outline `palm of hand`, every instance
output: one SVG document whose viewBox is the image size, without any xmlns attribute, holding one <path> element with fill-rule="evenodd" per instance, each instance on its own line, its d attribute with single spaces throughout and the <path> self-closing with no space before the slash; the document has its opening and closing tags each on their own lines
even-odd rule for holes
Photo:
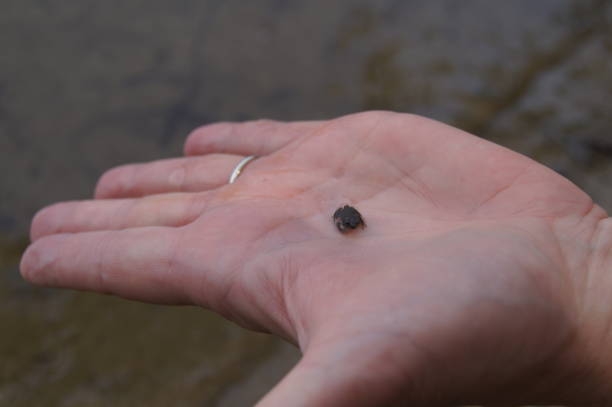
<svg viewBox="0 0 612 407">
<path fill-rule="evenodd" d="M 575 238 L 590 235 L 604 214 L 588 197 L 569 182 L 527 158 L 457 130 L 425 119 L 388 113 L 365 113 L 323 123 L 268 124 L 268 130 L 245 141 L 251 128 L 235 126 L 233 136 L 208 127 L 195 133 L 187 143 L 187 153 L 260 154 L 234 185 L 195 183 L 197 165 L 179 165 L 181 171 L 155 180 L 155 166 L 143 167 L 140 184 L 134 180 L 134 169 L 119 169 L 101 180 L 97 195 L 111 200 L 56 205 L 40 213 L 32 226 L 35 243 L 24 257 L 22 269 L 27 278 L 40 283 L 109 292 L 146 301 L 198 303 L 249 327 L 273 332 L 299 344 L 305 354 L 303 361 L 263 403 L 270 405 L 296 405 L 295 393 L 300 391 L 304 405 L 374 405 L 395 400 L 455 402 L 486 401 L 490 390 L 530 392 L 529 384 L 544 366 L 563 366 L 567 360 L 550 363 L 561 351 L 571 359 L 575 303 L 579 301 L 577 269 L 586 267 L 589 251 L 569 244 Z M 369 227 L 341 236 L 330 217 L 344 203 L 358 207 Z M 50 247 L 63 256 L 49 258 Z M 537 389 L 560 383 L 535 383 Z M 182 160 L 211 160 L 205 155 Z"/>
</svg>

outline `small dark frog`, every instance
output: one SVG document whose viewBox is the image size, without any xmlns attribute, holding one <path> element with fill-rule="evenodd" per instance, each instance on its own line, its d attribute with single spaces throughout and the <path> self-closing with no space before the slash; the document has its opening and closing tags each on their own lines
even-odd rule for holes
<svg viewBox="0 0 612 407">
<path fill-rule="evenodd" d="M 333 219 L 336 226 L 340 232 L 345 233 L 355 229 L 359 227 L 363 229 L 366 225 L 360 213 L 354 208 L 348 205 L 342 207 L 337 209 L 333 215 Z"/>
</svg>

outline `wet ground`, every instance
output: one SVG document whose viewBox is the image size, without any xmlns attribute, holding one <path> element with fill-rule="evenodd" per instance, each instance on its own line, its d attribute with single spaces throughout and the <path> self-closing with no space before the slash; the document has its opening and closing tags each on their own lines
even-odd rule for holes
<svg viewBox="0 0 612 407">
<path fill-rule="evenodd" d="M 429 1 L 425 0 L 336 1 L 140 0 L 119 1 L 69 0 L 0 0 L 0 327 L 0 406 L 131 406 L 136 405 L 243 406 L 252 404 L 298 359 L 297 351 L 267 336 L 249 333 L 207 312 L 191 308 L 169 308 L 133 303 L 99 295 L 33 288 L 22 281 L 17 272 L 17 262 L 26 243 L 29 219 L 37 209 L 54 201 L 89 198 L 98 175 L 113 165 L 179 155 L 187 131 L 200 124 L 220 120 L 241 120 L 264 117 L 284 120 L 326 118 L 366 109 L 388 109 L 422 114 L 457 126 L 521 152 L 563 173 L 593 196 L 606 210 L 612 211 L 612 116 L 609 112 L 612 89 L 612 0 Z"/>
</svg>

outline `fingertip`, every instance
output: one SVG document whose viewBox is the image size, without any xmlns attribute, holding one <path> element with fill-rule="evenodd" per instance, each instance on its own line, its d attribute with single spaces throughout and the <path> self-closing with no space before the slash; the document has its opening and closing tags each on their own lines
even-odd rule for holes
<svg viewBox="0 0 612 407">
<path fill-rule="evenodd" d="M 34 255 L 31 250 L 32 244 L 26 249 L 22 255 L 20 260 L 19 269 L 21 276 L 27 281 L 32 282 L 33 257 Z"/>
<path fill-rule="evenodd" d="M 94 199 L 104 199 L 110 197 L 111 193 L 111 186 L 116 176 L 117 168 L 112 169 L 108 170 L 101 175 L 95 187 L 94 194 Z"/>
<path fill-rule="evenodd" d="M 102 182 L 102 178 L 100 178 L 96 185 L 94 189 L 93 198 L 96 199 L 104 199 L 109 197 L 109 193 L 108 192 L 106 184 L 105 186 L 106 181 Z"/>
<path fill-rule="evenodd" d="M 128 164 L 112 168 L 103 173 L 96 185 L 94 192 L 94 199 L 107 199 L 115 197 L 130 190 L 131 186 L 131 181 L 135 168 L 135 164 Z"/>
<path fill-rule="evenodd" d="M 45 285 L 48 279 L 45 276 L 45 270 L 55 262 L 57 258 L 57 251 L 52 248 L 52 239 L 44 238 L 30 244 L 22 255 L 19 267 L 20 273 L 25 280 L 33 284 L 40 285 Z"/>
<path fill-rule="evenodd" d="M 189 156 L 194 155 L 196 140 L 203 126 L 201 126 L 191 131 L 187 136 L 183 146 L 183 152 L 184 156 Z"/>
<path fill-rule="evenodd" d="M 184 145 L 183 151 L 185 156 L 201 155 L 212 152 L 216 149 L 215 148 L 212 138 L 218 136 L 223 136 L 232 131 L 232 123 L 226 122 L 218 122 L 201 126 L 195 129 L 188 135 Z"/>
<path fill-rule="evenodd" d="M 60 222 L 58 219 L 59 215 L 57 209 L 59 204 L 52 204 L 37 211 L 32 220 L 30 228 L 30 240 L 34 242 L 43 237 L 52 233 Z"/>
</svg>

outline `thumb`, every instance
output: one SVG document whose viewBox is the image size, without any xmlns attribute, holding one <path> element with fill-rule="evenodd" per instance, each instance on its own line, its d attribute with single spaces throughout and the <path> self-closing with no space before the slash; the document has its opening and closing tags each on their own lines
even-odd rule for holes
<svg viewBox="0 0 612 407">
<path fill-rule="evenodd" d="M 338 407 L 349 406 L 353 407 L 388 406 L 397 403 L 417 402 L 415 381 L 411 376 L 412 369 L 406 368 L 405 355 L 399 355 L 397 349 L 364 349 L 360 346 L 335 343 L 307 351 L 295 367 L 258 403 L 255 407 L 316 407 Z"/>
</svg>

